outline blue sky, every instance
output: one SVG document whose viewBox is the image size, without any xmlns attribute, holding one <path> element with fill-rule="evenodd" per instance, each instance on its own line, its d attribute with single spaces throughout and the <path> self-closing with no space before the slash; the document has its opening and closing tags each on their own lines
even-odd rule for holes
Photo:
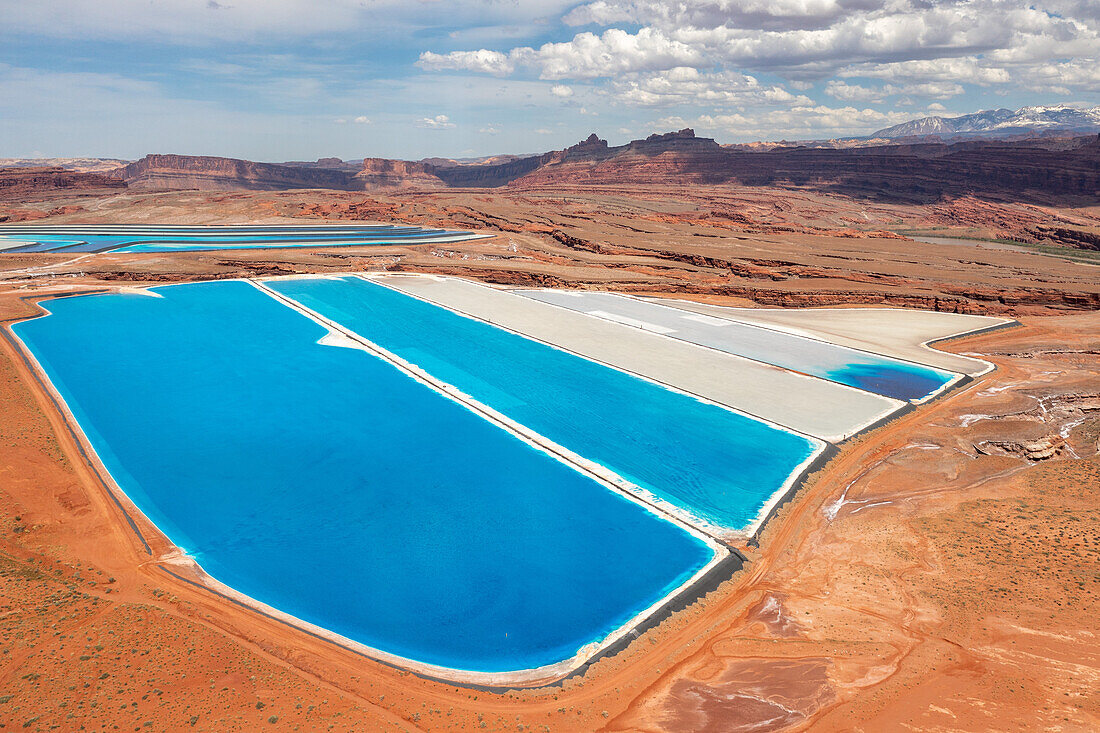
<svg viewBox="0 0 1100 733">
<path fill-rule="evenodd" d="M 911 118 L 1038 104 L 1100 105 L 1100 2 L 1090 0 L 792 0 L 649 0 L 432 2 L 419 0 L 0 0 L 0 157 L 87 156 L 135 158 L 150 152 L 205 154 L 274 161 L 336 156 L 341 158 L 456 156 L 533 152 L 565 147 L 594 131 L 615 143 L 688 125 L 723 142 L 819 138 L 862 134 Z"/>
</svg>

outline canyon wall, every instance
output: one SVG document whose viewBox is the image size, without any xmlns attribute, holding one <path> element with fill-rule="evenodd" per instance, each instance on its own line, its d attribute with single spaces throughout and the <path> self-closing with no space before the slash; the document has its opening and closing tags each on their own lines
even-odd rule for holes
<svg viewBox="0 0 1100 733">
<path fill-rule="evenodd" d="M 355 175 L 356 182 L 364 189 L 379 188 L 442 187 L 446 185 L 436 174 L 433 166 L 420 162 L 375 158 L 365 158 L 362 167 Z"/>
<path fill-rule="evenodd" d="M 280 190 L 318 188 L 342 190 L 361 190 L 362 186 L 351 171 L 323 168 L 264 163 L 220 157 L 152 154 L 128 165 L 112 173 L 133 189 L 265 190 Z"/>
<path fill-rule="evenodd" d="M 0 198 L 20 197 L 37 192 L 82 189 L 124 188 L 126 183 L 111 177 L 97 173 L 71 171 L 60 167 L 11 167 L 0 169 Z"/>
<path fill-rule="evenodd" d="M 686 128 L 613 147 L 595 135 L 569 148 L 526 157 L 509 156 L 470 163 L 434 159 L 415 162 L 367 157 L 361 165 L 332 161 L 303 164 L 273 164 L 204 156 L 149 155 L 110 174 L 136 189 L 265 190 L 313 189 L 364 190 L 399 188 L 482 188 L 588 184 L 675 185 L 789 185 L 811 187 L 867 198 L 924 203 L 972 194 L 1100 199 L 1100 138 L 1093 136 L 1051 141 L 932 143 L 908 144 L 841 149 L 789 147 L 755 150 L 741 146 L 725 147 Z"/>
<path fill-rule="evenodd" d="M 450 187 L 499 187 L 536 170 L 551 158 L 552 153 L 542 155 L 520 158 L 499 163 L 476 165 L 463 165 L 440 167 L 432 167 L 435 176 L 446 185 Z"/>
<path fill-rule="evenodd" d="M 1028 190 L 1048 195 L 1100 198 L 1100 138 L 1093 136 L 1072 147 L 1064 144 L 1047 147 L 1032 141 L 1020 143 L 974 142 L 952 144 L 899 145 L 852 149 L 780 148 L 759 152 L 723 148 L 706 139 L 693 138 L 690 130 L 633 142 L 625 146 L 589 152 L 572 149 L 512 183 L 518 187 L 572 184 L 714 184 L 814 186 L 856 195 L 895 200 L 933 201 L 943 197 L 979 193 L 1017 194 Z"/>
</svg>

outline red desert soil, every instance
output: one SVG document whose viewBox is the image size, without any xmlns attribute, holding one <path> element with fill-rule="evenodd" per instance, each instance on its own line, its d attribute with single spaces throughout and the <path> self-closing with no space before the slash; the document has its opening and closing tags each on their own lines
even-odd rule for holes
<svg viewBox="0 0 1100 733">
<path fill-rule="evenodd" d="M 0 260 L 0 321 L 33 316 L 35 299 L 58 293 L 144 283 L 274 272 L 400 269 L 448 272 L 494 280 L 679 293 L 742 306 L 755 302 L 909 304 L 1012 315 L 1022 326 L 947 343 L 947 350 L 984 355 L 998 370 L 847 445 L 769 523 L 746 568 L 703 599 L 561 686 L 498 694 L 427 681 L 343 650 L 259 615 L 169 575 L 172 548 L 154 540 L 150 557 L 80 452 L 65 422 L 8 341 L 0 342 L 0 725 L 13 730 L 525 730 L 548 731 L 985 730 L 1095 730 L 1100 724 L 1100 518 L 1100 318 L 1095 267 L 1033 253 L 962 246 L 936 246 L 839 230 L 835 221 L 864 209 L 876 230 L 895 220 L 926 223 L 927 210 L 890 210 L 808 192 L 778 196 L 766 190 L 578 191 L 567 193 L 436 192 L 373 197 L 323 192 L 118 194 L 20 201 L 18 207 L 52 209 L 78 202 L 87 211 L 51 216 L 50 221 L 286 221 L 285 214 L 446 223 L 488 221 L 502 236 L 470 244 L 397 248 L 148 255 L 11 255 Z M 752 223 L 699 216 L 723 205 Z M 604 253 L 562 242 L 556 232 L 616 251 Z M 1027 458 L 1045 438 L 1054 455 L 1044 461 Z M 1076 209 L 1048 215 L 1083 220 L 1096 212 Z M 750 229 L 797 226 L 820 228 L 818 233 Z"/>
<path fill-rule="evenodd" d="M 1096 251 L 1052 244 L 1036 245 L 1076 261 L 993 243 L 981 246 L 917 243 L 894 232 L 920 230 L 940 236 L 1016 237 L 1021 243 L 1035 240 L 1029 232 L 1041 225 L 1081 232 L 1100 225 L 1100 207 L 1057 208 L 965 198 L 925 205 L 888 204 L 801 189 L 726 187 L 597 186 L 565 188 L 420 191 L 367 194 L 335 191 L 118 193 L 93 195 L 45 193 L 0 207 L 48 215 L 41 223 L 163 223 L 381 221 L 476 229 L 500 235 L 472 243 L 429 246 L 187 253 L 75 256 L 62 253 L 28 256 L 6 255 L 0 282 L 24 284 L 61 275 L 86 275 L 108 280 L 174 280 L 304 272 L 373 269 L 432 271 L 507 283 L 607 288 L 630 291 L 738 298 L 769 306 L 852 304 L 890 305 L 978 313 L 1048 312 L 1100 308 L 1099 255 Z"/>
</svg>

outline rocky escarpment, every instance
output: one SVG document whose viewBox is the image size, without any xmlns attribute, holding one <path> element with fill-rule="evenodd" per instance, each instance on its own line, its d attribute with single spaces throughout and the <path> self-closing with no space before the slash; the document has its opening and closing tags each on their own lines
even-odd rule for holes
<svg viewBox="0 0 1100 733">
<path fill-rule="evenodd" d="M 112 173 L 134 189 L 262 190 L 327 189 L 359 191 L 363 190 L 397 188 L 477 187 L 499 187 L 534 170 L 548 160 L 547 156 L 534 156 L 480 164 L 433 163 L 379 158 L 365 158 L 360 166 L 331 162 L 274 164 L 219 157 L 157 154 L 147 156 Z"/>
<path fill-rule="evenodd" d="M 344 190 L 361 190 L 362 186 L 351 171 L 325 168 L 263 163 L 223 157 L 155 154 L 147 156 L 111 173 L 130 187 L 136 189 L 261 190 L 282 190 L 316 188 Z"/>
<path fill-rule="evenodd" d="M 358 172 L 362 166 L 362 160 L 346 161 L 336 157 L 325 157 L 312 161 L 289 161 L 278 164 L 280 165 L 304 168 L 316 168 L 340 170 L 346 171 L 354 173 Z"/>
<path fill-rule="evenodd" d="M 446 185 L 436 174 L 433 166 L 417 162 L 376 158 L 365 158 L 362 167 L 354 176 L 361 188 L 397 188 L 420 187 L 440 187 Z"/>
<path fill-rule="evenodd" d="M 368 158 L 359 167 L 330 158 L 308 164 L 272 164 L 206 156 L 150 155 L 112 173 L 134 188 L 229 190 L 280 190 L 315 188 L 345 190 L 365 190 L 391 188 L 456 188 L 535 187 L 551 185 L 685 185 L 804 186 L 882 200 L 927 203 L 970 195 L 998 195 L 1031 198 L 1072 197 L 1087 200 L 1100 199 L 1100 138 L 1094 136 L 1068 141 L 977 142 L 886 145 L 845 149 L 781 147 L 764 150 L 722 147 L 712 139 L 697 137 L 691 128 L 612 146 L 594 134 L 570 148 L 524 157 L 506 156 L 470 163 L 438 159 L 415 161 Z"/>
<path fill-rule="evenodd" d="M 71 171 L 60 167 L 13 167 L 0 169 L 0 198 L 8 198 L 23 197 L 29 194 L 69 190 L 115 188 L 125 188 L 125 182 L 97 173 Z"/>
<path fill-rule="evenodd" d="M 530 173 L 536 170 L 547 162 L 553 154 L 548 153 L 540 156 L 532 156 L 499 163 L 480 165 L 468 165 L 437 167 L 431 166 L 434 175 L 446 185 L 450 187 L 499 187 Z"/>
<path fill-rule="evenodd" d="M 101 173 L 116 169 L 132 161 L 122 159 L 110 158 L 98 158 L 80 157 L 78 158 L 0 158 L 0 168 L 11 168 L 15 167 L 30 168 L 61 168 L 67 171 Z"/>
<path fill-rule="evenodd" d="M 704 138 L 696 138 L 693 130 L 687 129 L 677 132 L 651 135 L 644 140 L 636 140 L 622 146 L 610 147 L 606 141 L 593 134 L 580 143 L 560 151 L 552 151 L 536 156 L 521 157 L 497 163 L 441 166 L 429 164 L 429 170 L 449 187 L 499 187 L 518 180 L 535 184 L 540 178 L 540 173 L 549 167 L 567 167 L 571 164 L 593 165 L 623 156 L 643 156 L 670 153 L 681 155 L 694 153 L 722 151 L 715 141 Z"/>
<path fill-rule="evenodd" d="M 434 176 L 449 187 L 532 187 L 567 184 L 744 185 L 753 186 L 776 185 L 815 186 L 848 194 L 888 200 L 926 202 L 975 194 L 1019 194 L 1026 191 L 1042 197 L 1065 196 L 1100 199 L 1100 137 L 1090 136 L 1068 140 L 1007 142 L 985 141 L 955 143 L 895 144 L 847 149 L 792 147 L 763 150 L 724 148 L 712 139 L 697 137 L 691 128 L 655 135 L 620 146 L 611 146 L 595 134 L 564 150 L 497 163 L 439 166 L 425 163 L 418 175 Z"/>
<path fill-rule="evenodd" d="M 1043 224 L 1033 227 L 1029 232 L 1035 241 L 1049 241 L 1055 244 L 1080 249 L 1086 249 L 1100 251 L 1100 229 L 1096 228 L 1088 229 L 1063 226 L 1047 225 Z"/>
<path fill-rule="evenodd" d="M 466 188 L 499 187 L 536 169 L 542 163 L 543 155 L 481 164 L 457 164 L 437 158 L 435 162 L 398 160 L 375 158 L 364 159 L 362 168 L 355 177 L 365 189 L 388 188 L 428 188 L 445 187 Z"/>
<path fill-rule="evenodd" d="M 1030 191 L 1043 196 L 1075 196 L 1093 199 L 1100 197 L 1100 139 L 1092 138 L 1079 145 L 1046 147 L 1035 141 L 1019 143 L 976 142 L 952 144 L 891 145 L 853 149 L 779 148 L 761 152 L 722 148 L 711 140 L 696 138 L 691 130 L 656 136 L 615 148 L 593 149 L 586 144 L 565 151 L 531 173 L 513 182 L 518 187 L 568 184 L 712 184 L 818 186 L 846 193 L 884 199 L 929 202 L 948 196 Z"/>
</svg>

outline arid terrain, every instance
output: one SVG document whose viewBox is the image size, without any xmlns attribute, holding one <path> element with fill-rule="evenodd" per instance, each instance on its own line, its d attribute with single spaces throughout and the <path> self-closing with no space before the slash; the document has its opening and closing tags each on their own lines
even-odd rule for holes
<svg viewBox="0 0 1100 733">
<path fill-rule="evenodd" d="M 475 229 L 498 236 L 465 244 L 162 254 L 0 255 L 0 321 L 35 316 L 35 301 L 60 294 L 160 282 L 275 274 L 380 270 L 437 272 L 491 281 L 665 294 L 739 306 L 885 305 L 1010 316 L 1021 325 L 940 345 L 943 349 L 989 359 L 998 369 L 847 444 L 768 524 L 743 569 L 712 593 L 641 636 L 624 651 L 555 686 L 498 693 L 433 682 L 372 661 L 254 613 L 173 576 L 168 546 L 145 548 L 89 465 L 57 408 L 9 341 L 0 343 L 0 723 L 17 730 L 520 730 L 524 731 L 1031 730 L 1085 731 L 1100 728 L 1100 272 L 1100 207 L 1092 197 L 965 192 L 923 200 L 879 199 L 854 191 L 790 183 L 638 184 L 541 179 L 488 189 L 389 187 L 372 190 L 140 190 L 97 178 L 52 185 L 59 174 L 0 188 L 0 220 L 57 223 L 401 222 Z M 919 242 L 910 235 L 986 241 Z"/>
<path fill-rule="evenodd" d="M 474 229 L 501 235 L 478 243 L 425 249 L 385 248 L 205 253 L 80 257 L 68 255 L 6 255 L 0 278 L 34 282 L 34 273 L 158 281 L 306 271 L 409 268 L 478 277 L 498 282 L 585 285 L 633 291 L 690 293 L 741 298 L 769 306 L 881 303 L 948 311 L 1006 313 L 1015 309 L 1095 309 L 1100 303 L 1095 263 L 1100 257 L 1087 237 L 1100 230 L 1100 206 L 1056 206 L 996 201 L 969 196 L 927 204 L 879 203 L 801 188 L 716 186 L 550 186 L 471 190 L 346 192 L 317 190 L 266 192 L 47 190 L 37 200 L 0 201 L 0 211 L 35 212 L 42 223 L 222 223 L 242 221 L 282 223 L 354 220 L 395 222 Z M 917 243 L 898 232 L 1002 240 L 971 247 L 963 243 Z M 1050 233 L 1064 230 L 1066 242 L 1059 244 Z"/>
</svg>

